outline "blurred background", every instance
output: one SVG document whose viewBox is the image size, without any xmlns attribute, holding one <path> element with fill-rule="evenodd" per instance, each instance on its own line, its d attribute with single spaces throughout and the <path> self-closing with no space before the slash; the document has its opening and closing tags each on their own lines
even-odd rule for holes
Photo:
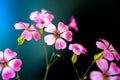
<svg viewBox="0 0 120 80">
<path fill-rule="evenodd" d="M 56 26 L 59 21 L 66 23 L 64 24 L 68 24 L 71 16 L 74 16 L 76 20 L 78 28 L 79 28 L 79 32 L 77 32 L 73 30 L 73 41 L 70 43 L 78 43 L 82 44 L 86 47 L 88 51 L 86 55 L 80 55 L 76 64 L 75 65 L 78 70 L 78 74 L 79 73 L 81 77 L 85 71 L 88 67 L 92 61 L 95 54 L 100 52 L 101 50 L 97 49 L 95 42 L 100 38 L 103 38 L 107 40 L 111 43 L 112 43 L 116 50 L 120 53 L 120 34 L 119 30 L 120 22 L 120 10 L 119 6 L 120 6 L 117 0 L 0 0 L 0 51 L 4 51 L 6 48 L 10 48 L 13 51 L 18 52 L 18 56 L 23 62 L 20 73 L 20 79 L 23 80 L 43 80 L 44 75 L 45 71 L 45 57 L 42 40 L 41 40 L 37 42 L 33 40 L 25 42 L 24 45 L 23 45 L 19 47 L 19 52 L 17 49 L 17 38 L 21 35 L 22 31 L 23 30 L 15 30 L 14 25 L 15 23 L 20 22 L 26 22 L 34 25 L 34 21 L 30 21 L 29 16 L 31 12 L 36 11 L 41 11 L 41 9 L 45 9 L 49 11 L 53 14 L 55 18 L 54 18 L 53 22 Z M 62 55 L 50 69 L 49 71 L 47 80 L 77 80 L 77 77 L 71 63 L 71 60 L 72 52 L 67 49 L 60 51 L 59 51 Z M 98 69 L 95 64 L 94 64 L 90 71 L 94 70 L 98 70 Z M 49 56 L 50 56 L 52 51 L 50 46 L 48 46 Z M 89 76 L 88 76 L 88 80 L 89 80 Z M 88 74 L 89 75 L 89 71 Z"/>
</svg>

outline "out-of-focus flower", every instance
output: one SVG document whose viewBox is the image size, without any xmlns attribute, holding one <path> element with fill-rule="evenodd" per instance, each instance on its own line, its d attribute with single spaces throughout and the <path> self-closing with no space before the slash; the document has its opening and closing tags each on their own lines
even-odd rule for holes
<svg viewBox="0 0 120 80">
<path fill-rule="evenodd" d="M 69 22 L 68 27 L 73 29 L 77 31 L 78 33 L 78 29 L 76 21 L 73 15 L 70 19 L 70 24 Z"/>
<path fill-rule="evenodd" d="M 69 50 L 72 50 L 74 54 L 79 55 L 82 53 L 84 54 L 88 51 L 86 49 L 83 45 L 76 43 L 72 44 L 69 45 Z"/>
<path fill-rule="evenodd" d="M 15 29 L 20 30 L 20 29 L 24 29 L 24 30 L 21 35 L 22 37 L 23 38 L 29 41 L 30 40 L 32 39 L 32 35 L 34 39 L 36 41 L 38 41 L 40 38 L 40 34 L 39 33 L 34 26 L 35 25 L 31 25 L 29 29 L 29 24 L 28 23 L 20 22 L 15 24 Z"/>
<path fill-rule="evenodd" d="M 120 75 L 119 77 L 120 72 L 120 68 L 118 67 L 117 66 L 114 62 L 111 62 L 109 67 L 107 60 L 103 59 L 99 59 L 101 60 L 97 60 L 96 63 L 98 67 L 102 72 L 98 71 L 92 71 L 90 74 L 90 79 L 93 80 L 120 80 Z"/>
<path fill-rule="evenodd" d="M 59 50 L 60 49 L 65 49 L 67 44 L 66 43 L 63 39 L 63 38 L 68 41 L 72 41 L 72 35 L 73 35 L 71 31 L 68 30 L 68 26 L 64 25 L 64 23 L 60 22 L 58 24 L 58 30 L 57 30 L 55 25 L 51 24 L 48 25 L 45 29 L 46 32 L 53 33 L 53 34 L 46 35 L 44 38 L 45 43 L 47 43 L 47 45 L 53 45 L 55 42 L 55 48 Z"/>
<path fill-rule="evenodd" d="M 44 9 L 42 9 L 41 12 L 35 11 L 30 14 L 30 19 L 34 21 L 35 23 L 36 21 L 36 26 L 39 28 L 43 28 L 49 26 L 47 25 L 51 23 L 51 22 L 54 18 L 54 17 L 51 13 Z"/>
<path fill-rule="evenodd" d="M 6 48 L 4 52 L 0 51 L 0 71 L 2 74 L 2 76 L 3 80 L 9 80 L 10 78 L 14 78 L 15 76 L 15 72 L 21 71 L 19 70 L 22 68 L 20 68 L 22 64 L 22 61 L 21 60 L 16 58 L 17 54 L 18 53 L 11 51 L 8 47 L 7 50 Z"/>
<path fill-rule="evenodd" d="M 112 45 L 113 44 L 110 44 L 107 40 L 103 39 L 99 39 L 102 41 L 98 41 L 96 42 L 97 48 L 98 48 L 103 50 L 103 54 L 104 58 L 105 58 L 111 61 L 114 60 L 114 56 L 117 61 L 119 61 L 120 60 L 120 56 L 117 51 L 116 51 Z"/>
</svg>

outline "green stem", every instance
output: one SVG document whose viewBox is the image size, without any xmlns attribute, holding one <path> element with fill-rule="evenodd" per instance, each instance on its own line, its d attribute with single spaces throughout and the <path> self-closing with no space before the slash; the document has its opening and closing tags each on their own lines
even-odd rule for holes
<svg viewBox="0 0 120 80">
<path fill-rule="evenodd" d="M 72 63 L 74 70 L 76 73 L 78 77 L 78 80 L 81 80 L 77 69 L 75 67 L 74 63 Z"/>
<path fill-rule="evenodd" d="M 49 66 L 51 67 L 57 60 L 59 58 L 55 58 L 50 64 Z"/>
<path fill-rule="evenodd" d="M 48 64 L 46 67 L 45 77 L 44 75 L 44 80 L 48 79 L 47 78 L 48 73 L 50 66 Z"/>
<path fill-rule="evenodd" d="M 48 59 L 47 48 L 45 44 L 44 45 L 44 49 L 45 53 L 46 65 L 47 67 L 48 65 Z"/>
<path fill-rule="evenodd" d="M 16 73 L 17 75 L 16 76 L 16 80 L 20 80 L 20 77 L 18 72 Z"/>
<path fill-rule="evenodd" d="M 92 61 L 92 62 L 84 74 L 82 78 L 82 80 L 84 80 L 84 78 L 90 69 L 94 63 L 96 61 Z"/>
</svg>

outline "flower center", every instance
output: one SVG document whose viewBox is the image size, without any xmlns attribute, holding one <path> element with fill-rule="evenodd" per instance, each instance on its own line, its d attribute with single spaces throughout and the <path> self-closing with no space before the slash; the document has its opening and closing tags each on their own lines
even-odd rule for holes
<svg viewBox="0 0 120 80">
<path fill-rule="evenodd" d="M 40 23 L 43 24 L 46 22 L 42 20 L 41 21 L 40 19 Z"/>
<path fill-rule="evenodd" d="M 0 61 L 2 62 L 3 67 L 7 67 L 8 66 L 8 62 L 4 60 Z"/>
<path fill-rule="evenodd" d="M 103 75 L 104 80 L 108 80 L 108 75 L 104 74 Z"/>
<path fill-rule="evenodd" d="M 57 39 L 61 37 L 59 36 L 61 35 L 59 31 L 55 31 L 54 34 L 54 35 Z"/>
</svg>

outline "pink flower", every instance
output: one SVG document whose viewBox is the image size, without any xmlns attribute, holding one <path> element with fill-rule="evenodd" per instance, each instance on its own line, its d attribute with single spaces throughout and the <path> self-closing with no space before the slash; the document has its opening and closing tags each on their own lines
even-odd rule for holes
<svg viewBox="0 0 120 80">
<path fill-rule="evenodd" d="M 90 74 L 90 79 L 93 80 L 120 80 L 120 75 L 119 77 L 120 73 L 120 68 L 118 67 L 117 66 L 114 62 L 111 62 L 109 67 L 108 69 L 108 64 L 107 60 L 103 59 L 99 59 L 101 60 L 97 60 L 96 63 L 98 67 L 102 72 L 98 71 L 92 71 Z"/>
<path fill-rule="evenodd" d="M 102 41 L 98 41 L 96 42 L 97 48 L 98 48 L 103 50 L 103 54 L 104 58 L 105 58 L 111 61 L 114 60 L 114 56 L 117 61 L 120 60 L 120 56 L 117 51 L 116 51 L 112 45 L 113 44 L 110 44 L 107 40 L 103 39 L 99 39 Z"/>
<path fill-rule="evenodd" d="M 78 33 L 78 29 L 76 21 L 73 15 L 70 19 L 70 23 L 69 23 L 68 27 L 73 29 L 77 31 Z"/>
<path fill-rule="evenodd" d="M 22 65 L 22 61 L 21 60 L 16 58 L 17 54 L 18 53 L 11 51 L 8 47 L 6 50 L 5 48 L 4 54 L 1 50 L 0 53 L 0 71 L 2 74 L 2 76 L 3 80 L 9 80 L 10 78 L 14 78 L 15 76 L 15 71 L 18 71 L 16 72 L 20 71 L 21 68 L 19 67 Z"/>
<path fill-rule="evenodd" d="M 63 39 L 63 38 L 68 41 L 72 41 L 72 32 L 68 30 L 68 26 L 64 25 L 64 23 L 60 22 L 58 24 L 58 31 L 55 26 L 56 25 L 51 24 L 50 23 L 46 29 L 45 27 L 45 31 L 50 33 L 54 33 L 52 34 L 46 35 L 44 38 L 45 43 L 47 43 L 47 45 L 53 45 L 55 42 L 55 48 L 58 49 L 62 49 L 66 48 L 66 43 Z"/>
<path fill-rule="evenodd" d="M 32 39 L 32 35 L 33 37 L 37 42 L 40 38 L 40 35 L 38 31 L 35 29 L 34 25 L 31 25 L 29 29 L 29 24 L 27 23 L 20 22 L 15 24 L 15 29 L 19 30 L 20 29 L 24 29 L 24 30 L 21 35 L 22 35 L 23 38 L 29 41 L 30 40 Z"/>
<path fill-rule="evenodd" d="M 88 51 L 86 49 L 83 45 L 76 43 L 72 44 L 69 45 L 69 50 L 72 50 L 74 54 L 79 55 L 82 53 L 84 54 Z"/>
<path fill-rule="evenodd" d="M 36 21 L 36 25 L 38 28 L 42 28 L 47 27 L 47 25 L 51 23 L 51 22 L 54 18 L 54 16 L 47 11 L 48 10 L 43 9 L 42 8 L 41 13 L 37 11 L 32 12 L 30 15 L 30 19 L 34 21 L 35 23 Z"/>
</svg>

